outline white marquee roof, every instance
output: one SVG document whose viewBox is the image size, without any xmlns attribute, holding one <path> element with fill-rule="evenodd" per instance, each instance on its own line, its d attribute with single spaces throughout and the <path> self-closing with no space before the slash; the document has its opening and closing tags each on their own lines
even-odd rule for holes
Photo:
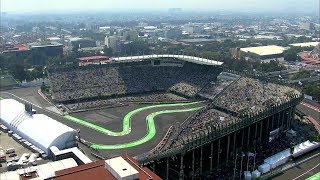
<svg viewBox="0 0 320 180">
<path fill-rule="evenodd" d="M 34 142 L 31 142 L 40 148 L 45 151 L 50 148 L 59 137 L 65 134 L 70 134 L 70 135 L 75 133 L 73 129 L 45 115 L 41 114 L 35 114 L 31 117 L 25 110 L 23 104 L 15 100 L 11 99 L 4 99 L 0 101 L 0 118 L 4 125 L 9 126 L 8 128 L 21 136 L 29 141 L 31 140 Z"/>
<path fill-rule="evenodd" d="M 260 56 L 270 55 L 281 54 L 286 50 L 286 48 L 279 46 L 274 45 L 270 45 L 268 46 L 263 46 L 253 47 L 241 48 L 240 50 L 244 52 L 248 52 L 256 54 Z"/>
</svg>

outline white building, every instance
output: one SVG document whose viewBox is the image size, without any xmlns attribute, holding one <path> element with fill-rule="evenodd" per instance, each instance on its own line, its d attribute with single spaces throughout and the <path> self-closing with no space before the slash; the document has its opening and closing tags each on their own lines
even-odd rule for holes
<svg viewBox="0 0 320 180">
<path fill-rule="evenodd" d="M 78 165 L 74 159 L 70 158 L 66 159 L 64 159 L 59 161 L 49 162 L 51 163 L 44 164 L 37 166 L 33 166 L 23 169 L 19 169 L 15 171 L 11 171 L 5 172 L 0 174 L 0 179 L 3 180 L 11 180 L 20 179 L 26 174 L 36 174 L 37 177 L 33 179 L 49 179 L 55 176 L 55 172 L 61 170 L 70 168 L 78 166 Z"/>
<path fill-rule="evenodd" d="M 30 115 L 26 110 L 25 105 L 15 100 L 11 99 L 4 99 L 0 101 L 0 122 L 13 132 L 43 151 L 47 154 L 49 153 L 49 149 L 52 145 L 62 149 L 73 147 L 76 145 L 76 138 L 77 132 L 73 129 L 47 116 L 42 114 L 38 114 Z"/>
<path fill-rule="evenodd" d="M 105 38 L 105 47 L 106 45 L 109 49 L 109 40 L 107 35 Z"/>
<path fill-rule="evenodd" d="M 117 36 L 110 36 L 108 39 L 108 47 L 112 48 L 115 52 L 117 50 L 118 38 Z"/>
</svg>

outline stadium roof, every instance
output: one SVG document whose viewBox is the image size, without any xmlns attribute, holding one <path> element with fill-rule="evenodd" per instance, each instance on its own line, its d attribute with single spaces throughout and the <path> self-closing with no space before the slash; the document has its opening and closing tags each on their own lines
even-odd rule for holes
<svg viewBox="0 0 320 180">
<path fill-rule="evenodd" d="M 244 52 L 248 52 L 256 54 L 260 56 L 272 55 L 281 54 L 287 49 L 284 47 L 273 45 L 269 45 L 271 46 L 265 46 L 253 47 L 241 48 L 240 50 Z"/>
<path fill-rule="evenodd" d="M 306 42 L 304 43 L 296 43 L 290 44 L 288 45 L 293 46 L 300 47 L 298 46 L 303 47 L 311 47 L 309 46 L 313 47 L 317 46 L 320 42 Z"/>
<path fill-rule="evenodd" d="M 95 60 L 108 59 L 109 61 L 109 57 L 107 56 L 91 56 L 87 57 L 82 57 L 77 59 L 81 61 Z"/>
<path fill-rule="evenodd" d="M 49 47 L 64 46 L 62 44 L 55 42 L 45 43 L 41 43 L 36 42 L 32 43 L 29 43 L 29 46 L 32 48 L 38 48 L 45 47 Z"/>
<path fill-rule="evenodd" d="M 123 57 L 116 57 L 111 59 L 114 61 L 120 61 L 118 62 L 125 61 L 140 61 L 149 59 L 160 58 L 176 58 L 181 60 L 199 64 L 210 65 L 215 65 L 219 66 L 223 64 L 223 62 L 221 62 L 204 58 L 191 56 L 183 55 L 165 54 L 154 54 L 152 55 L 135 56 Z"/>
<path fill-rule="evenodd" d="M 41 114 L 35 114 L 31 116 L 25 110 L 25 106 L 21 103 L 15 100 L 11 99 L 4 99 L 0 101 L 0 118 L 2 123 L 15 133 L 19 135 L 45 152 L 48 153 L 49 148 L 52 146 L 56 146 L 60 149 L 64 149 L 65 145 L 64 143 L 75 135 L 75 131 L 71 128 L 45 115 Z"/>
</svg>

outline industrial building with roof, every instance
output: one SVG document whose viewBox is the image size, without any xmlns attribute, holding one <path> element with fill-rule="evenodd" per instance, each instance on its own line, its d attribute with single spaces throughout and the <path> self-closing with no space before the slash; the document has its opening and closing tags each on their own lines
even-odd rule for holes
<svg viewBox="0 0 320 180">
<path fill-rule="evenodd" d="M 269 45 L 271 46 L 262 46 L 254 47 L 240 48 L 240 51 L 245 53 L 252 54 L 259 57 L 258 58 L 258 59 L 263 60 L 267 60 L 279 58 L 282 58 L 284 52 L 287 48 L 279 46 L 273 45 Z"/>
<path fill-rule="evenodd" d="M 54 179 L 61 180 L 66 180 L 75 179 L 79 180 L 96 179 L 106 179 L 110 180 L 129 179 L 134 179 L 147 180 L 145 179 L 154 180 L 160 180 L 161 178 L 149 169 L 146 167 L 140 167 L 138 161 L 129 156 L 124 155 L 118 157 L 106 160 L 101 160 L 71 168 L 56 171 Z"/>
<path fill-rule="evenodd" d="M 289 44 L 289 46 L 302 47 L 316 47 L 320 42 L 305 42 L 303 43 L 297 43 Z"/>
<path fill-rule="evenodd" d="M 62 150 L 66 148 L 74 147 L 76 144 L 76 138 L 77 132 L 73 129 L 45 115 L 41 114 L 33 114 L 27 111 L 27 106 L 15 100 L 11 99 L 4 99 L 0 101 L 0 122 L 4 125 L 14 133 L 22 137 L 22 138 L 43 151 L 48 155 L 51 146 L 55 146 Z"/>
</svg>

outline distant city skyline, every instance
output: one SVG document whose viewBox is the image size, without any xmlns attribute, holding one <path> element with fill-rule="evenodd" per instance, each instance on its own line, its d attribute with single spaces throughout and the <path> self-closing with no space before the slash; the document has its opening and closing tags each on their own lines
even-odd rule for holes
<svg viewBox="0 0 320 180">
<path fill-rule="evenodd" d="M 232 11 L 259 12 L 289 12 L 287 13 L 297 12 L 312 13 L 319 12 L 319 0 L 303 0 L 299 1 L 295 0 L 223 0 L 225 1 L 217 0 L 197 0 L 199 1 L 191 0 L 89 0 L 91 1 L 83 0 L 1 0 L 1 12 L 39 12 L 48 11 L 52 12 L 56 11 L 81 10 L 81 11 L 86 10 L 90 11 L 95 10 L 99 10 L 120 11 L 126 9 L 138 10 L 178 8 L 182 8 L 186 10 L 198 9 L 207 10 L 215 10 L 219 11 L 223 10 Z"/>
</svg>

